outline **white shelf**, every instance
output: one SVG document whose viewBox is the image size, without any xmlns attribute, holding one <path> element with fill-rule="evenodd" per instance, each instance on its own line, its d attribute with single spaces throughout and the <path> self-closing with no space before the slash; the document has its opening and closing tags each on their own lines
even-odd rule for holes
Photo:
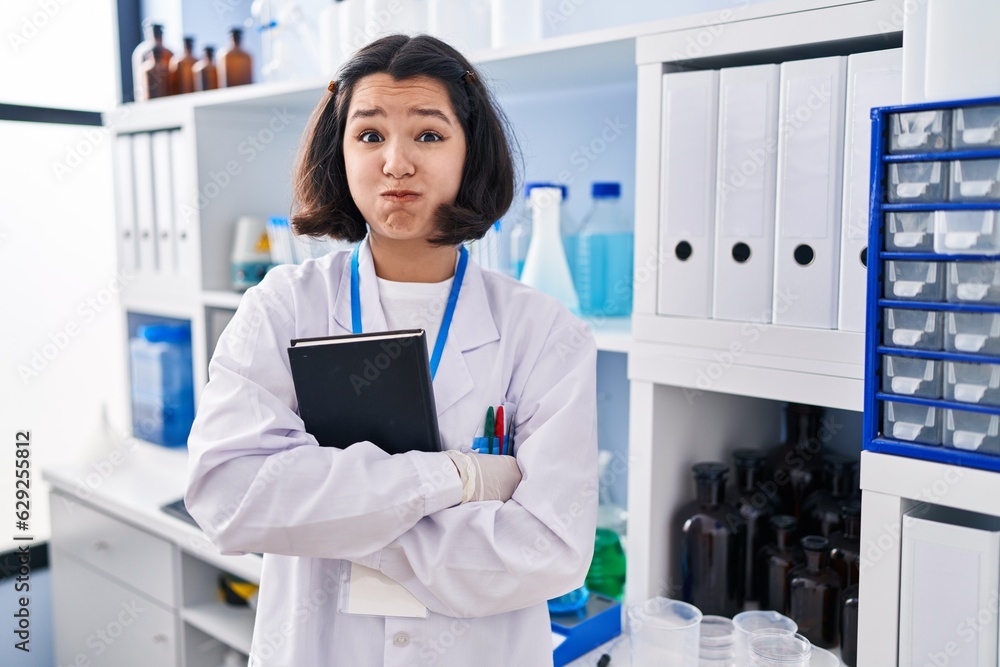
<svg viewBox="0 0 1000 667">
<path fill-rule="evenodd" d="M 225 605 L 220 602 L 215 603 L 207 603 L 183 608 L 181 614 L 184 621 L 225 644 L 232 647 L 245 654 L 249 654 L 250 650 L 254 624 L 255 612 L 251 609 Z"/>
<path fill-rule="evenodd" d="M 899 456 L 866 451 L 862 453 L 861 488 L 865 491 L 870 491 L 910 500 L 927 502 L 958 509 L 1000 516 L 1000 473 Z"/>
</svg>

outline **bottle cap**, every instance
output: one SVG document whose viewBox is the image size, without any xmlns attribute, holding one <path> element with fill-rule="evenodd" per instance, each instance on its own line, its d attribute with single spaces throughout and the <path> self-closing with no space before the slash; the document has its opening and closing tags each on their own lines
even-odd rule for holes
<svg viewBox="0 0 1000 667">
<path fill-rule="evenodd" d="M 740 448 L 733 451 L 733 459 L 737 466 L 748 469 L 759 469 L 765 466 L 767 459 L 767 454 L 761 450 L 748 448 Z"/>
<path fill-rule="evenodd" d="M 554 188 L 560 189 L 562 193 L 562 200 L 565 201 L 568 196 L 568 186 L 562 184 L 550 182 L 529 182 L 524 185 L 523 192 L 525 198 L 528 198 L 532 189 L 541 187 Z"/>
<path fill-rule="evenodd" d="M 811 535 L 802 538 L 800 542 L 803 549 L 810 551 L 826 551 L 829 546 L 829 540 L 823 536 Z"/>
<path fill-rule="evenodd" d="M 776 530 L 795 530 L 797 527 L 797 521 L 792 515 L 783 515 L 779 514 L 772 517 L 770 521 L 771 527 Z"/>
<path fill-rule="evenodd" d="M 616 182 L 594 182 L 592 185 L 592 198 L 619 198 L 621 193 L 620 183 Z"/>
<path fill-rule="evenodd" d="M 717 462 L 701 462 L 693 465 L 692 470 L 696 479 L 707 479 L 714 480 L 725 479 L 729 473 L 729 468 L 725 463 Z"/>
<path fill-rule="evenodd" d="M 137 328 L 137 338 L 144 338 L 148 341 L 153 342 L 179 342 L 190 343 L 191 337 L 190 324 L 174 325 L 167 325 L 142 325 Z"/>
</svg>

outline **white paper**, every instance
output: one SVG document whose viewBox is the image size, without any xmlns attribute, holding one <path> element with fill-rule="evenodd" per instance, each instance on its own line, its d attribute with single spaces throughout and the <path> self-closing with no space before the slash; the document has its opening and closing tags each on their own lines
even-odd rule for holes
<svg viewBox="0 0 1000 667">
<path fill-rule="evenodd" d="M 426 607 L 401 585 L 378 571 L 352 562 L 348 599 L 346 607 L 343 611 L 350 614 L 401 617 L 426 618 L 428 614 Z"/>
</svg>

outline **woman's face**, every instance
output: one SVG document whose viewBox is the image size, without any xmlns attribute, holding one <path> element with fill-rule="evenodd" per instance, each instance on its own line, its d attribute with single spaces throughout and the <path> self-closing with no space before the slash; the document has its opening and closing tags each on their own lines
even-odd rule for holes
<svg viewBox="0 0 1000 667">
<path fill-rule="evenodd" d="M 343 148 L 347 179 L 352 197 L 374 235 L 396 240 L 425 239 L 436 232 L 434 214 L 440 205 L 453 203 L 459 190 L 466 151 L 465 135 L 450 102 L 445 86 L 435 79 L 423 76 L 397 81 L 387 74 L 374 74 L 359 80 L 355 86 L 348 114 Z"/>
</svg>

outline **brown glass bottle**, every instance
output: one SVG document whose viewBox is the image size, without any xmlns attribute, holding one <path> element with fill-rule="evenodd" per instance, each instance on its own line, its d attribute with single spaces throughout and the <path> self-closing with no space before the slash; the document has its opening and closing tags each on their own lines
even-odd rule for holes
<svg viewBox="0 0 1000 667">
<path fill-rule="evenodd" d="M 804 558 L 795 538 L 797 523 L 794 517 L 787 515 L 776 515 L 770 518 L 770 525 L 774 538 L 774 542 L 766 546 L 758 553 L 757 560 L 758 591 L 761 609 L 777 611 L 787 615 L 789 602 L 788 589 L 788 575 L 793 568 L 804 562 Z"/>
<path fill-rule="evenodd" d="M 810 494 L 803 503 L 803 517 L 800 519 L 806 533 L 820 535 L 828 538 L 842 531 L 841 509 L 850 497 L 854 480 L 855 460 L 833 454 L 825 454 L 822 458 L 822 487 Z"/>
<path fill-rule="evenodd" d="M 736 509 L 723 501 L 728 467 L 723 463 L 705 462 L 696 464 L 692 467 L 697 490 L 697 499 L 680 512 L 681 576 L 684 601 L 694 604 L 706 615 L 731 616 L 742 611 L 743 604 L 741 579 L 743 524 Z"/>
<path fill-rule="evenodd" d="M 197 61 L 193 54 L 193 37 L 184 37 L 184 55 L 174 57 L 170 63 L 170 77 L 172 94 L 182 94 L 195 92 L 194 67 Z"/>
<path fill-rule="evenodd" d="M 789 403 L 786 409 L 786 435 L 784 441 L 770 452 L 768 461 L 769 481 L 776 484 L 780 510 L 801 520 L 802 504 L 807 495 L 819 487 L 820 459 L 822 452 L 822 442 L 820 436 L 821 422 L 824 412 L 822 408 L 794 403 Z"/>
<path fill-rule="evenodd" d="M 839 575 L 828 566 L 829 539 L 819 536 L 805 536 L 800 543 L 805 555 L 806 564 L 795 567 L 789 574 L 789 615 L 799 626 L 798 631 L 815 645 L 826 649 L 837 645 L 839 638 L 841 588 Z"/>
<path fill-rule="evenodd" d="M 219 82 L 221 87 L 232 87 L 252 83 L 252 62 L 250 54 L 241 48 L 242 30 L 234 27 L 230 32 L 230 42 L 228 47 L 219 53 Z"/>
<path fill-rule="evenodd" d="M 841 532 L 835 534 L 830 537 L 830 565 L 840 576 L 842 588 L 847 588 L 859 583 L 860 560 L 860 537 L 861 505 L 858 500 L 851 498 L 841 507 L 841 513 L 843 525 Z"/>
<path fill-rule="evenodd" d="M 174 54 L 163 43 L 163 26 L 159 24 L 145 24 L 145 38 L 134 50 L 132 56 L 134 98 L 136 102 L 148 100 L 152 97 L 161 97 L 169 93 L 169 83 L 165 78 L 160 83 L 159 74 L 155 70 L 155 58 L 154 49 L 159 48 L 158 55 L 167 65 L 165 77 L 169 75 L 169 64 Z M 159 94 L 152 95 L 149 87 L 150 71 L 153 71 L 155 86 L 154 92 Z"/>
<path fill-rule="evenodd" d="M 193 71 L 195 87 L 196 91 L 209 90 L 213 90 L 219 88 L 218 71 L 214 61 L 214 47 L 206 45 L 205 48 L 205 53 L 202 59 L 197 62 L 193 67 Z"/>
<path fill-rule="evenodd" d="M 153 47 L 151 57 L 146 59 L 142 65 L 142 74 L 148 99 L 153 99 L 168 96 L 170 92 L 170 85 L 168 51 L 158 46 Z"/>
<path fill-rule="evenodd" d="M 742 579 L 744 587 L 743 596 L 745 600 L 754 601 L 759 599 L 757 569 L 757 553 L 772 541 L 770 519 L 775 511 L 775 497 L 767 494 L 767 490 L 759 483 L 765 469 L 767 457 L 763 451 L 754 449 L 738 449 L 733 452 L 735 468 L 735 486 L 732 492 L 730 503 L 736 508 L 745 525 L 743 533 L 743 550 Z"/>
<path fill-rule="evenodd" d="M 841 660 L 850 667 L 856 667 L 857 663 L 858 621 L 859 595 L 859 586 L 855 584 L 846 589 L 841 597 L 842 608 Z"/>
</svg>

